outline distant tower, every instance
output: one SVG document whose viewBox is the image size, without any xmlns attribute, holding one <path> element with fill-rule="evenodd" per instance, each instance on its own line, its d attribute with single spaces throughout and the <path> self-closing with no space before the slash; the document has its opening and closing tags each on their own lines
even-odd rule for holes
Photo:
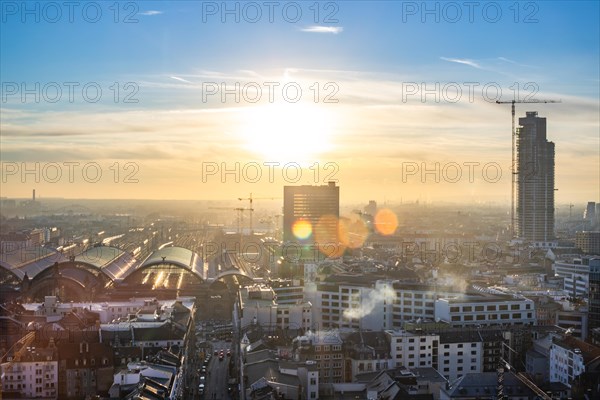
<svg viewBox="0 0 600 400">
<path fill-rule="evenodd" d="M 520 127 L 517 132 L 517 179 L 518 183 L 517 190 L 517 212 L 518 236 L 530 241 L 547 247 L 554 238 L 554 217 L 555 147 L 553 142 L 549 142 L 546 137 L 546 118 L 537 117 L 537 112 L 527 112 L 525 118 L 519 118 Z"/>
<path fill-rule="evenodd" d="M 595 224 L 596 214 L 595 216 L 596 210 L 596 203 L 594 202 L 588 202 L 586 208 L 584 212 L 583 219 L 587 222 L 591 224 Z"/>
<path fill-rule="evenodd" d="M 32 197 L 32 201 L 35 202 L 36 200 L 36 192 L 34 188 L 33 190 Z"/>
<path fill-rule="evenodd" d="M 375 200 L 370 200 L 367 206 L 364 207 L 364 212 L 374 217 L 377 210 L 377 204 Z"/>
</svg>

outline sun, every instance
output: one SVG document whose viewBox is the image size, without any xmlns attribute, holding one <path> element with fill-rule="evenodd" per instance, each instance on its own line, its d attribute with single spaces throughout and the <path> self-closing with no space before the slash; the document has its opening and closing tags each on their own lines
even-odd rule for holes
<svg viewBox="0 0 600 400">
<path fill-rule="evenodd" d="M 247 149 L 264 157 L 266 161 L 305 163 L 315 159 L 318 155 L 331 149 L 334 124 L 334 117 L 331 111 L 317 104 L 285 103 L 250 107 L 245 111 L 241 122 L 240 135 Z"/>
</svg>

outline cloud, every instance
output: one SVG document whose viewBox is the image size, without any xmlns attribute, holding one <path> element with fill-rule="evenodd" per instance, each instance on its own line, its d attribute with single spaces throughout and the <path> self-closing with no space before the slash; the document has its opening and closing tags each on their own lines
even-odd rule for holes
<svg viewBox="0 0 600 400">
<path fill-rule="evenodd" d="M 510 190 L 510 108 L 486 101 L 482 96 L 482 87 L 488 80 L 481 78 L 471 101 L 468 89 L 461 83 L 462 95 L 456 103 L 444 100 L 455 97 L 455 92 L 442 90 L 446 82 L 437 77 L 442 94 L 422 96 L 422 82 L 430 89 L 436 87 L 430 76 L 356 71 L 303 69 L 290 65 L 294 79 L 304 91 L 303 100 L 330 116 L 334 122 L 330 139 L 331 150 L 320 150 L 321 160 L 339 164 L 339 178 L 345 188 L 344 201 L 362 199 L 367 192 L 389 199 L 416 198 L 464 200 L 479 199 L 508 202 Z M 158 197 L 155 187 L 158 182 L 169 188 L 171 196 L 185 198 L 222 195 L 223 188 L 236 198 L 241 192 L 274 190 L 268 179 L 246 188 L 224 185 L 190 185 L 200 181 L 202 161 L 226 162 L 229 167 L 234 162 L 272 160 L 253 150 L 258 140 L 246 132 L 247 116 L 255 122 L 252 106 L 269 107 L 267 89 L 263 86 L 263 101 L 256 105 L 233 101 L 233 96 L 223 104 L 219 95 L 211 97 L 209 102 L 202 102 L 201 82 L 208 79 L 217 82 L 282 82 L 282 68 L 254 71 L 260 79 L 243 71 L 194 71 L 195 75 L 171 71 L 165 74 L 143 76 L 150 82 L 140 81 L 140 104 L 126 107 L 122 104 L 77 105 L 66 102 L 62 105 L 22 104 L 19 98 L 3 107 L 0 142 L 3 161 L 103 161 L 103 167 L 110 166 L 112 158 L 137 162 L 142 166 L 147 160 L 158 160 L 161 164 L 157 171 L 145 164 L 143 170 L 148 172 L 136 195 Z M 518 105 L 517 112 L 520 117 L 527 111 L 540 111 L 540 116 L 548 118 L 548 137 L 556 143 L 558 200 L 583 201 L 597 195 L 598 169 L 598 98 L 570 95 L 560 88 L 555 91 L 540 91 L 535 98 L 562 99 L 562 104 L 540 104 Z M 433 163 L 464 162 L 480 162 L 474 182 L 469 182 L 467 170 L 463 168 L 463 178 L 458 184 L 424 184 L 417 178 L 402 182 L 401 162 Z M 502 180 L 497 185 L 482 181 L 482 166 L 489 162 L 498 162 L 503 168 Z M 324 95 L 334 92 L 324 89 L 325 82 L 334 82 L 339 89 L 334 96 L 340 103 L 330 104 L 323 101 Z M 306 137 L 280 135 L 292 149 L 308 144 Z M 7 195 L 31 192 L 21 181 L 6 186 Z M 319 105 L 314 104 L 314 92 L 307 89 L 318 81 L 321 89 Z M 417 83 L 418 93 L 406 97 L 406 83 Z M 590 174 L 576 175 L 577 164 L 589 166 Z M 511 81 L 498 81 L 507 95 Z M 374 182 L 373 176 L 385 177 L 388 183 Z M 279 85 L 273 95 L 280 101 L 282 93 Z M 60 195 L 60 187 L 44 189 Z M 196 82 L 182 85 L 180 79 Z M 276 182 L 282 183 L 281 174 Z"/>
<path fill-rule="evenodd" d="M 162 11 L 152 10 L 147 10 L 149 11 L 145 11 L 138 13 L 141 15 L 147 16 L 151 16 L 163 14 L 163 12 Z"/>
<path fill-rule="evenodd" d="M 338 34 L 342 32 L 344 27 L 317 26 L 311 26 L 309 27 L 303 28 L 300 30 L 304 32 L 315 33 L 329 33 Z"/>
<path fill-rule="evenodd" d="M 523 64 L 520 63 L 510 59 L 503 57 L 498 57 L 498 60 L 515 65 L 523 67 L 532 68 L 538 68 L 536 67 L 531 65 Z"/>
<path fill-rule="evenodd" d="M 479 69 L 483 68 L 479 64 L 472 60 L 467 59 L 449 58 L 445 57 L 441 57 L 439 58 L 445 61 L 451 62 L 468 65 L 478 69 Z"/>
<path fill-rule="evenodd" d="M 170 78 L 175 80 L 187 83 L 193 83 L 185 79 L 175 76 L 170 76 Z"/>
</svg>

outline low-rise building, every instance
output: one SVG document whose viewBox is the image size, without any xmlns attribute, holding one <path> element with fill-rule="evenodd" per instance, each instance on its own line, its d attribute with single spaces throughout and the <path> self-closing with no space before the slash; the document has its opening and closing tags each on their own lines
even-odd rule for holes
<svg viewBox="0 0 600 400">
<path fill-rule="evenodd" d="M 488 295 L 483 293 L 480 295 L 465 295 L 438 299 L 435 303 L 435 317 L 454 326 L 482 326 L 505 325 L 535 325 L 536 321 L 535 314 L 535 306 L 533 300 L 507 295 Z"/>
</svg>

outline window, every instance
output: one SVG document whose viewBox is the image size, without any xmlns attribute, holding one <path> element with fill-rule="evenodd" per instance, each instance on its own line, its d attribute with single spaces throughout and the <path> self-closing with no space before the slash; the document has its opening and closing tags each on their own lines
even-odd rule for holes
<svg viewBox="0 0 600 400">
<path fill-rule="evenodd" d="M 487 311 L 496 311 L 496 306 L 494 305 L 488 305 L 487 307 Z"/>
<path fill-rule="evenodd" d="M 518 310 L 520 309 L 520 305 L 518 304 L 514 304 L 512 305 L 511 306 L 511 310 Z"/>
<path fill-rule="evenodd" d="M 500 305 L 499 308 L 500 311 L 504 311 L 508 310 L 508 305 L 504 304 L 505 305 Z"/>
<path fill-rule="evenodd" d="M 484 306 L 475 306 L 475 311 L 484 311 Z"/>
<path fill-rule="evenodd" d="M 472 312 L 472 306 L 463 306 L 463 312 Z"/>
</svg>

